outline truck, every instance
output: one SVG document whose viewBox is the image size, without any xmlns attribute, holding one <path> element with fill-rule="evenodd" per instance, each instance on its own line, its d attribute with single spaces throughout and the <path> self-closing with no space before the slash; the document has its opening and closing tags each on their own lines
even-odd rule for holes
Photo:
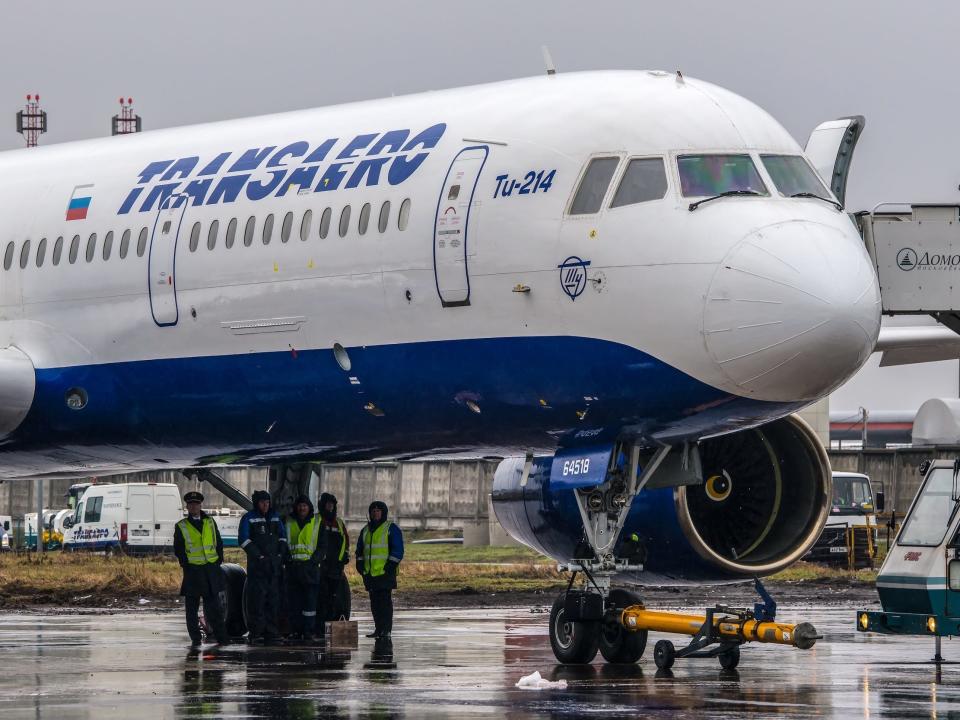
<svg viewBox="0 0 960 720">
<path fill-rule="evenodd" d="M 172 553 L 175 525 L 184 515 L 180 491 L 177 485 L 170 483 L 130 483 L 126 484 L 91 484 L 80 494 L 74 512 L 62 520 L 64 549 L 69 551 L 90 550 L 110 553 L 117 551 L 127 554 Z M 217 522 L 225 547 L 236 547 L 240 514 L 227 508 L 207 510 L 208 514 Z"/>
<path fill-rule="evenodd" d="M 831 510 L 825 527 L 817 541 L 804 558 L 809 561 L 828 564 L 839 564 L 859 568 L 871 566 L 876 555 L 877 527 L 876 511 L 882 511 L 883 493 L 878 491 L 875 499 L 869 478 L 866 474 L 847 472 L 833 472 L 833 490 Z"/>
<path fill-rule="evenodd" d="M 72 551 L 80 550 L 119 551 L 130 554 L 172 553 L 174 526 L 183 516 L 183 508 L 178 487 L 171 483 L 93 484 L 83 492 L 72 516 L 64 521 L 64 549 Z"/>
</svg>

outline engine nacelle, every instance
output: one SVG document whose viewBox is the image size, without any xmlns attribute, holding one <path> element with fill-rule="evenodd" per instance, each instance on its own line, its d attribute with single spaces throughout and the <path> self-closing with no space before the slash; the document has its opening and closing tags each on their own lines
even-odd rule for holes
<svg viewBox="0 0 960 720">
<path fill-rule="evenodd" d="M 691 581 L 726 581 L 775 573 L 799 559 L 818 538 L 829 514 L 832 483 L 829 461 L 821 442 L 802 419 L 792 416 L 763 426 L 701 441 L 698 446 L 704 482 L 689 486 L 689 477 L 670 477 L 678 471 L 679 463 L 664 463 L 651 478 L 652 489 L 644 489 L 633 502 L 620 541 L 636 533 L 647 549 L 645 572 L 620 579 L 645 584 L 680 584 Z M 523 482 L 524 458 L 509 458 L 496 471 L 492 496 L 494 511 L 501 525 L 513 538 L 562 563 L 584 556 L 585 533 L 574 493 L 590 491 L 550 485 L 551 457 L 537 457 Z"/>
</svg>

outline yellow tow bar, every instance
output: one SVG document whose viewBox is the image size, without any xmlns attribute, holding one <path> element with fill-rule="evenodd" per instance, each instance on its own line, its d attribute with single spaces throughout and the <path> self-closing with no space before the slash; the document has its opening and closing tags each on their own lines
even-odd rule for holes
<svg viewBox="0 0 960 720">
<path fill-rule="evenodd" d="M 806 622 L 795 625 L 757 620 L 745 617 L 730 616 L 721 611 L 717 617 L 710 612 L 713 634 L 717 640 L 727 642 L 750 642 L 773 643 L 793 646 L 802 649 L 812 648 L 817 640 L 821 638 L 812 624 Z M 697 636 L 703 629 L 708 620 L 705 616 L 648 610 L 642 605 L 633 605 L 622 611 L 621 622 L 626 629 L 632 631 L 650 631 Z"/>
</svg>

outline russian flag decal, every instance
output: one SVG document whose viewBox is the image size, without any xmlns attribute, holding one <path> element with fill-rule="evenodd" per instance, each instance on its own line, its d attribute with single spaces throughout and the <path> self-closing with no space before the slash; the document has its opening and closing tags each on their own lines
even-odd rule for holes
<svg viewBox="0 0 960 720">
<path fill-rule="evenodd" d="M 92 200 L 92 192 L 93 184 L 76 186 L 73 191 L 67 208 L 66 217 L 66 221 L 85 219 Z"/>
</svg>

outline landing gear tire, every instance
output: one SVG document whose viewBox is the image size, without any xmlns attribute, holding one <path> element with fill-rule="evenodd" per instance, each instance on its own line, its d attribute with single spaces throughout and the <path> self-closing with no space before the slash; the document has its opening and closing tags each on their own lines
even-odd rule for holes
<svg viewBox="0 0 960 720">
<path fill-rule="evenodd" d="M 228 635 L 232 638 L 242 637 L 246 632 L 247 628 L 242 604 L 246 579 L 246 571 L 240 566 L 229 562 L 220 566 L 224 576 L 224 589 L 219 595 L 220 609 Z M 204 614 L 205 608 L 201 607 L 200 614 L 201 629 L 206 637 L 211 638 L 215 636 L 214 629 Z"/>
<path fill-rule="evenodd" d="M 740 651 L 739 647 L 734 647 L 719 654 L 718 657 L 719 662 L 722 668 L 726 670 L 730 670 L 734 669 L 738 666 L 740 659 Z"/>
<path fill-rule="evenodd" d="M 590 664 L 598 652 L 601 630 L 599 621 L 564 621 L 565 594 L 561 594 L 555 601 L 551 610 L 549 627 L 551 645 L 556 658 L 562 663 L 569 664 Z"/>
<path fill-rule="evenodd" d="M 672 642 L 668 640 L 660 640 L 655 644 L 654 651 L 654 660 L 658 669 L 663 670 L 669 670 L 674 665 L 676 657 L 676 651 Z"/>
<path fill-rule="evenodd" d="M 641 603 L 641 598 L 633 593 L 625 590 L 615 589 L 610 591 L 608 598 L 610 606 L 614 607 L 614 612 L 609 614 L 601 625 L 599 637 L 599 650 L 604 659 L 609 663 L 630 664 L 636 663 L 643 655 L 647 642 L 647 631 L 638 631 L 632 632 L 626 629 L 620 621 L 620 613 L 627 607 Z"/>
</svg>

